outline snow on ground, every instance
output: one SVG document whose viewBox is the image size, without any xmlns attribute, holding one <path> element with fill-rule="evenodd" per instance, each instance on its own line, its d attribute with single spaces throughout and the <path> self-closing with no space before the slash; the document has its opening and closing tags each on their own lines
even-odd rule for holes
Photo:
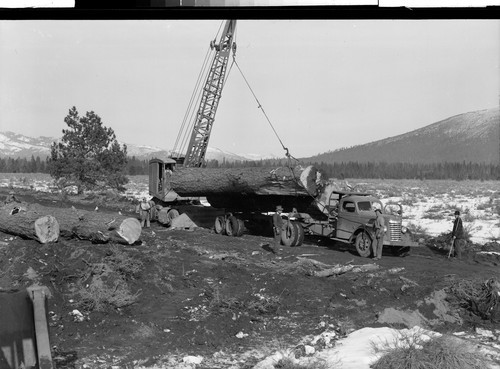
<svg viewBox="0 0 500 369">
<path fill-rule="evenodd" d="M 387 327 L 372 328 L 367 327 L 354 331 L 346 337 L 335 342 L 333 347 L 296 359 L 291 350 L 282 350 L 267 357 L 256 365 L 253 369 L 274 369 L 276 364 L 283 358 L 287 358 L 298 364 L 304 365 L 314 362 L 323 362 L 327 367 L 347 369 L 370 369 L 370 365 L 374 364 L 383 354 L 380 350 L 399 346 L 417 337 L 418 342 L 423 342 L 435 337 L 442 335 L 416 326 L 410 329 L 403 329 L 399 330 Z M 456 333 L 455 336 L 465 339 L 470 343 L 476 344 L 478 349 L 491 360 L 490 369 L 500 369 L 500 365 L 492 363 L 500 360 L 500 330 L 493 331 L 478 329 L 475 334 Z"/>
</svg>

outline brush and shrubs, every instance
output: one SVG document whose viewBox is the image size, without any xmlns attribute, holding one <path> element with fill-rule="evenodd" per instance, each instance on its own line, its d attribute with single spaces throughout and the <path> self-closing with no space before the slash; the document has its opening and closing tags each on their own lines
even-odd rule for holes
<svg viewBox="0 0 500 369">
<path fill-rule="evenodd" d="M 452 282 L 448 289 L 449 301 L 477 316 L 484 320 L 496 321 L 500 319 L 500 282 L 493 278 L 486 281 L 482 281 L 477 279 L 463 279 Z"/>
<path fill-rule="evenodd" d="M 488 361 L 484 355 L 477 351 L 477 349 L 467 342 L 452 336 L 446 335 L 430 337 L 417 332 L 413 334 L 403 335 L 393 344 L 386 343 L 381 346 L 374 346 L 374 351 L 383 355 L 370 367 L 373 369 L 484 369 L 488 367 Z"/>
</svg>

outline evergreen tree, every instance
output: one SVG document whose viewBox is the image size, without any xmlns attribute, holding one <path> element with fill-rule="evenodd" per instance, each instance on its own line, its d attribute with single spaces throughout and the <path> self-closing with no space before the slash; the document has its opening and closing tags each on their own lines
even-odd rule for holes
<svg viewBox="0 0 500 369">
<path fill-rule="evenodd" d="M 127 146 L 120 147 L 113 130 L 104 126 L 99 116 L 92 111 L 81 117 L 74 106 L 64 120 L 69 129 L 63 129 L 63 136 L 60 142 L 54 142 L 51 147 L 51 154 L 48 164 L 50 175 L 57 180 L 62 179 L 77 186 L 79 194 L 85 189 L 92 189 L 99 185 L 106 185 L 123 191 L 123 185 L 128 182 L 125 172 L 127 160 Z"/>
</svg>

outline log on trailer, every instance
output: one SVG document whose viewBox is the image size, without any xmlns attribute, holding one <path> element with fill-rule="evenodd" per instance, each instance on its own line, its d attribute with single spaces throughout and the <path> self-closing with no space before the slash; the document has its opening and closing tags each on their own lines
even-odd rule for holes
<svg viewBox="0 0 500 369">
<path fill-rule="evenodd" d="M 291 169 L 287 167 L 270 168 L 258 167 L 232 168 L 179 168 L 171 175 L 169 185 L 175 192 L 182 196 L 205 196 L 213 194 L 240 194 L 306 196 L 316 195 L 316 188 L 315 183 L 317 170 L 310 166 L 306 168 L 298 167 Z"/>
<path fill-rule="evenodd" d="M 55 219 L 59 230 L 58 236 L 67 239 L 76 238 L 87 240 L 97 243 L 113 242 L 123 244 L 132 244 L 137 241 L 140 237 L 142 229 L 138 220 L 134 218 L 129 218 L 117 214 L 113 214 L 91 211 L 81 210 L 74 208 L 63 208 L 47 207 L 37 204 L 8 204 L 3 206 L 0 212 L 0 230 L 9 234 L 14 234 L 26 238 L 35 239 L 43 243 L 39 236 L 30 230 L 35 228 L 34 222 L 38 219 L 46 217 L 51 217 Z M 51 227 L 44 227 L 47 229 Z"/>
<path fill-rule="evenodd" d="M 259 167 L 231 168 L 178 168 L 170 177 L 167 186 L 179 195 L 184 197 L 193 196 L 204 196 L 212 206 L 218 208 L 237 208 L 241 210 L 262 211 L 274 211 L 277 204 L 290 209 L 294 207 L 303 209 L 311 206 L 318 193 L 317 181 L 318 175 L 318 170 L 311 165 L 305 168 L 298 166 L 292 169 L 288 167 L 269 168 Z"/>
</svg>

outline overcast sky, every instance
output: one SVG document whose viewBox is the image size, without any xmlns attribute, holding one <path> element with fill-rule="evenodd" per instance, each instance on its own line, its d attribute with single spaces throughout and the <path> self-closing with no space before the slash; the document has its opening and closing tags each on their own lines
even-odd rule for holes
<svg viewBox="0 0 500 369">
<path fill-rule="evenodd" d="M 461 113 L 498 106 L 500 77 L 500 20 L 419 20 L 415 21 L 369 20 L 242 20 L 237 23 L 237 61 L 279 135 L 294 157 L 302 157 L 398 135 Z M 65 126 L 64 119 L 72 105 L 82 114 L 93 109 L 107 126 L 113 128 L 119 141 L 171 149 L 177 136 L 210 41 L 217 33 L 222 20 L 113 20 L 100 21 L 2 20 L 0 24 L 0 131 L 11 131 L 35 137 L 42 136 L 60 137 Z M 284 152 L 236 67 L 232 68 L 222 95 L 210 141 L 210 146 L 241 154 L 273 154 L 282 156 Z"/>
</svg>

